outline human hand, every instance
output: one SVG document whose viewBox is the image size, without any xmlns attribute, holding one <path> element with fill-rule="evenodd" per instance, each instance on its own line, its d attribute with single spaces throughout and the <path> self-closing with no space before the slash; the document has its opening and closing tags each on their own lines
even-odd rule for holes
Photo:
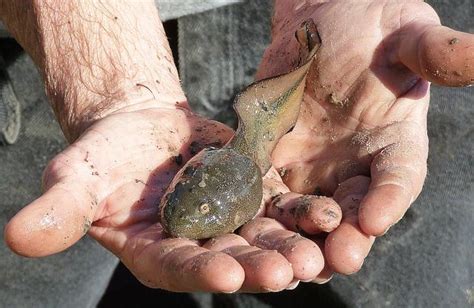
<svg viewBox="0 0 474 308">
<path fill-rule="evenodd" d="M 376 236 L 382 235 L 399 220 L 421 191 L 427 168 L 428 141 L 426 121 L 429 101 L 429 81 L 448 86 L 468 85 L 474 83 L 474 39 L 472 35 L 455 31 L 441 26 L 437 15 L 429 5 L 420 1 L 367 1 L 363 2 L 335 1 L 307 4 L 303 1 L 276 1 L 272 43 L 266 52 L 258 74 L 258 78 L 273 76 L 284 72 L 298 63 L 298 44 L 294 37 L 294 30 L 305 20 L 312 18 L 316 24 L 323 43 L 309 73 L 305 97 L 296 127 L 281 139 L 273 154 L 273 162 L 291 191 L 304 194 L 319 193 L 330 196 L 340 203 L 345 216 L 340 226 L 325 239 L 325 258 L 334 271 L 345 274 L 353 273 L 359 270 Z"/>
<path fill-rule="evenodd" d="M 118 257 L 144 285 L 175 291 L 203 291 L 230 292 L 239 290 L 250 292 L 277 291 L 291 286 L 294 280 L 315 276 L 322 270 L 322 253 L 315 244 L 289 231 L 282 231 L 265 237 L 270 243 L 265 250 L 249 245 L 247 241 L 237 235 L 227 235 L 205 242 L 168 238 L 159 223 L 159 201 L 173 176 L 189 158 L 204 146 L 225 144 L 233 132 L 224 125 L 198 117 L 184 107 L 158 106 L 152 102 L 145 107 L 116 112 L 96 122 L 73 143 L 50 162 L 44 173 L 43 182 L 44 194 L 21 211 L 10 221 L 5 229 L 5 241 L 14 251 L 24 256 L 35 257 L 45 256 L 64 250 L 72 245 L 87 233 Z M 247 232 L 257 236 L 262 233 L 262 223 L 246 227 Z M 284 228 L 273 225 L 274 230 Z M 306 266 L 304 273 L 299 266 Z M 289 262 L 296 264 L 293 269 Z"/>
<path fill-rule="evenodd" d="M 125 2 L 94 2 L 72 1 L 65 7 L 50 1 L 28 2 L 25 6 L 9 1 L 0 1 L 0 18 L 33 59 L 44 77 L 46 92 L 63 131 L 71 146 L 52 160 L 44 174 L 44 194 L 17 214 L 6 226 L 4 235 L 8 245 L 19 254 L 32 257 L 45 256 L 65 249 L 76 242 L 90 227 L 89 234 L 122 259 L 135 276 L 146 285 L 176 291 L 275 291 L 295 286 L 298 280 L 313 279 L 323 268 L 322 253 L 315 243 L 274 224 L 271 232 L 265 233 L 261 223 L 246 226 L 247 233 L 266 240 L 264 249 L 250 246 L 243 238 L 236 235 L 228 235 L 203 243 L 180 239 L 166 239 L 158 220 L 158 205 L 161 195 L 176 171 L 202 145 L 224 142 L 232 133 L 222 125 L 199 118 L 186 109 L 185 99 L 164 31 L 153 1 L 149 0 L 131 5 Z"/>
</svg>

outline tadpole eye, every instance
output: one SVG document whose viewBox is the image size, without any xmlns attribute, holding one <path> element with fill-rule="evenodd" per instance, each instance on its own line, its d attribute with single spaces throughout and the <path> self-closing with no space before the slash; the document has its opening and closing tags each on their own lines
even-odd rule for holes
<svg viewBox="0 0 474 308">
<path fill-rule="evenodd" d="M 199 206 L 199 212 L 204 215 L 205 214 L 206 214 L 210 211 L 210 207 L 208 203 L 204 203 Z"/>
</svg>

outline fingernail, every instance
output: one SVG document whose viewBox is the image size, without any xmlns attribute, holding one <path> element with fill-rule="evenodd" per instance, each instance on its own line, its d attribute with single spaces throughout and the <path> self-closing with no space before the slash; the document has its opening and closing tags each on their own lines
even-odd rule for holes
<svg viewBox="0 0 474 308">
<path fill-rule="evenodd" d="M 321 280 L 320 280 L 317 278 L 311 282 L 318 284 L 325 284 L 330 281 L 333 277 L 335 275 L 333 275 L 329 276 L 327 279 Z"/>
<path fill-rule="evenodd" d="M 281 288 L 283 289 L 273 289 L 266 287 L 262 287 L 263 290 L 267 292 L 273 292 L 271 293 L 279 292 L 285 289 Z"/>
<path fill-rule="evenodd" d="M 224 291 L 221 293 L 228 294 L 232 294 L 237 292 L 240 288 L 237 289 L 232 291 Z"/>
<path fill-rule="evenodd" d="M 300 281 L 298 280 L 295 281 L 290 283 L 286 289 L 287 290 L 293 290 L 299 285 Z"/>
</svg>

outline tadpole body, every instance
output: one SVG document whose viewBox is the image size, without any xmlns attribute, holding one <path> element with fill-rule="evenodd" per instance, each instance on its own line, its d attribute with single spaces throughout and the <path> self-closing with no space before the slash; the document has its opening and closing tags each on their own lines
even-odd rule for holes
<svg viewBox="0 0 474 308">
<path fill-rule="evenodd" d="M 233 139 L 221 149 L 211 148 L 204 149 L 188 161 L 176 175 L 164 195 L 160 204 L 161 222 L 166 232 L 172 236 L 194 239 L 204 239 L 232 232 L 253 218 L 259 210 L 262 199 L 262 178 L 271 166 L 271 154 L 280 138 L 284 135 L 295 125 L 304 93 L 306 77 L 320 43 L 319 35 L 313 21 L 308 19 L 295 34 L 301 46 L 300 55 L 305 61 L 294 70 L 288 73 L 253 83 L 236 96 L 234 107 L 239 119 L 238 129 Z"/>
</svg>

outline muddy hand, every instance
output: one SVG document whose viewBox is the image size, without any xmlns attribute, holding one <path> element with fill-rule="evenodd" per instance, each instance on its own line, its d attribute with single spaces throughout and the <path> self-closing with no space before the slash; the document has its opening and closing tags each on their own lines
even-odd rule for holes
<svg viewBox="0 0 474 308">
<path fill-rule="evenodd" d="M 19 254 L 30 257 L 46 256 L 66 249 L 75 243 L 87 233 L 118 257 L 142 283 L 150 287 L 167 289 L 172 291 L 253 292 L 278 291 L 295 285 L 296 280 L 317 275 L 323 266 L 321 250 L 312 242 L 299 237 L 291 241 L 284 240 L 295 233 L 286 232 L 284 238 L 278 233 L 265 236 L 273 243 L 265 249 L 236 235 L 230 235 L 216 238 L 203 243 L 186 239 L 168 238 L 158 220 L 158 202 L 173 177 L 183 164 L 204 147 L 212 145 L 217 146 L 225 144 L 232 135 L 232 130 L 219 123 L 203 119 L 182 108 L 148 108 L 143 110 L 113 114 L 97 122 L 75 142 L 51 161 L 43 175 L 44 194 L 20 211 L 6 226 L 4 236 L 9 247 Z M 247 227 L 248 232 L 259 234 L 264 223 L 259 223 Z M 305 261 L 311 263 L 305 273 L 291 264 Z M 295 244 L 306 249 L 294 251 L 290 256 L 286 252 Z"/>
<path fill-rule="evenodd" d="M 308 4 L 304 1 L 276 1 L 272 44 L 266 51 L 258 76 L 264 78 L 284 71 L 298 63 L 298 43 L 291 32 L 305 19 L 313 18 L 317 26 L 323 43 L 308 76 L 303 105 L 295 128 L 281 139 L 273 154 L 273 163 L 292 193 L 281 196 L 282 200 L 298 200 L 300 194 L 321 194 L 335 199 L 342 208 L 343 216 L 341 224 L 326 240 L 326 259 L 335 271 L 348 274 L 358 270 L 369 250 L 374 236 L 381 236 L 401 218 L 420 193 L 426 175 L 428 147 L 427 127 L 426 123 L 429 100 L 429 81 L 446 86 L 462 86 L 474 83 L 474 36 L 441 26 L 437 15 L 429 5 L 420 1 L 333 1 L 320 4 Z M 361 204 L 356 204 L 358 211 L 347 214 L 345 202 L 335 195 L 340 184 L 353 177 L 352 184 L 356 190 L 370 177 L 370 184 L 367 191 L 357 197 Z M 290 228 L 295 229 L 297 221 L 285 211 L 280 220 Z M 269 214 L 275 217 L 279 209 L 271 208 Z M 351 245 L 342 239 L 343 232 L 346 239 L 353 238 Z M 354 256 L 350 262 L 340 256 Z"/>
<path fill-rule="evenodd" d="M 144 285 L 175 291 L 198 291 L 231 292 L 241 290 L 256 292 L 276 291 L 297 285 L 297 279 L 315 276 L 323 266 L 321 250 L 312 242 L 282 231 L 261 235 L 268 243 L 250 242 L 239 237 L 215 239 L 204 245 L 191 240 L 166 238 L 158 219 L 157 203 L 173 177 L 183 164 L 204 147 L 221 146 L 231 138 L 232 131 L 221 124 L 198 117 L 189 110 L 154 1 L 129 2 L 105 1 L 100 4 L 88 1 L 68 1 L 68 5 L 62 6 L 46 1 L 28 1 L 19 5 L 14 1 L 0 1 L 0 18 L 37 64 L 46 82 L 45 87 L 64 134 L 71 144 L 51 161 L 44 172 L 43 183 L 44 193 L 16 214 L 5 227 L 4 236 L 9 247 L 19 254 L 30 257 L 40 257 L 63 251 L 74 244 L 87 233 L 119 258 Z M 308 254 L 314 257 L 310 275 L 301 272 L 301 266 L 294 270 L 291 265 L 306 259 Z M 246 226 L 247 235 L 258 234 L 266 227 L 264 222 Z M 302 251 L 295 246 L 306 248 Z"/>
</svg>

